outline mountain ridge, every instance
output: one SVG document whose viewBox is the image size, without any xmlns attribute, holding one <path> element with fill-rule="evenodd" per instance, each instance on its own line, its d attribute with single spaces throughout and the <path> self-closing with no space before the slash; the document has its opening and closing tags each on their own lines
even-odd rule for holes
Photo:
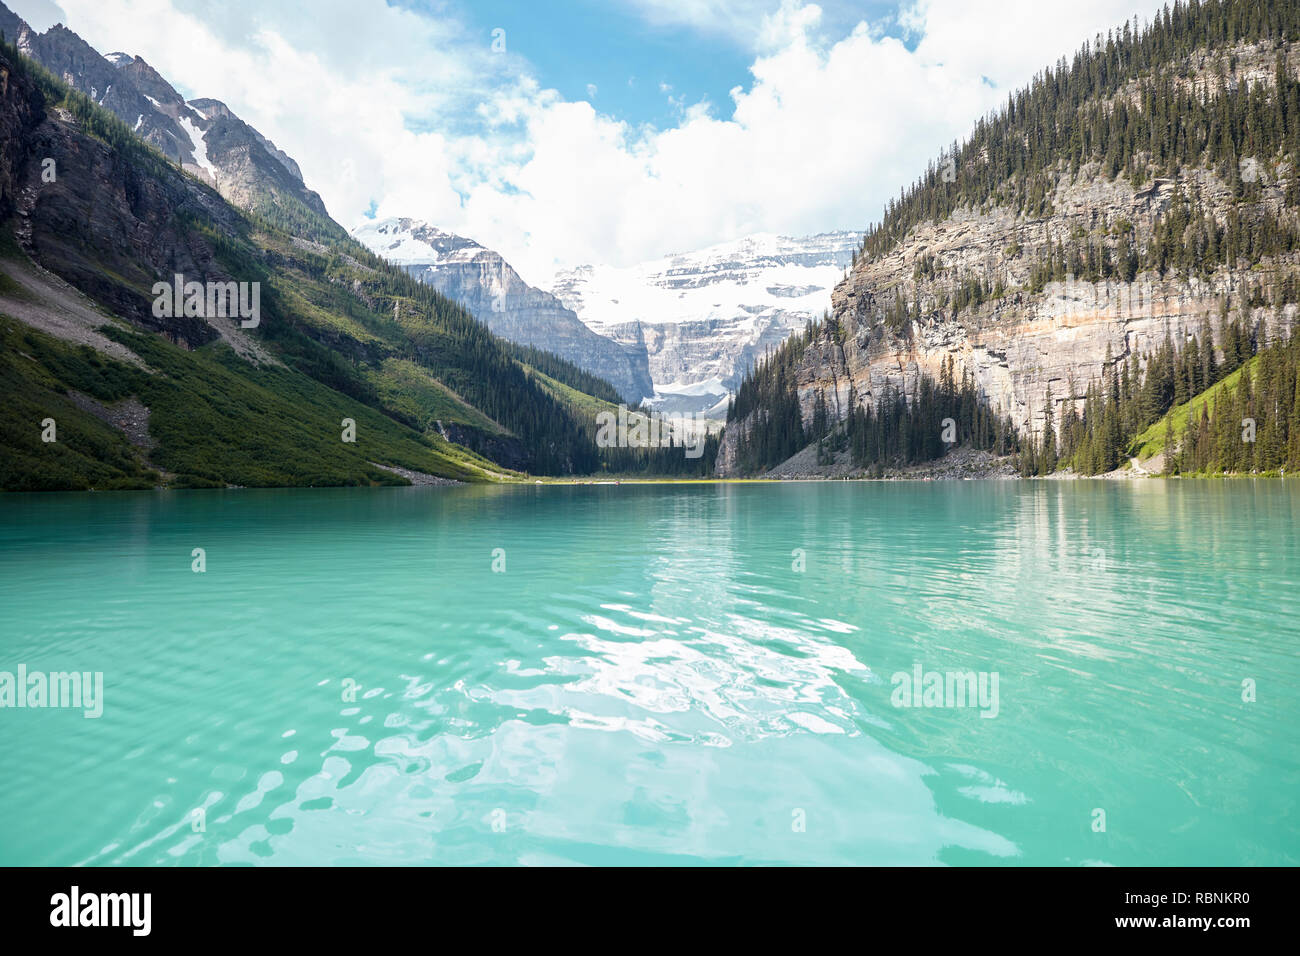
<svg viewBox="0 0 1300 956">
<path fill-rule="evenodd" d="M 420 474 L 458 480 L 516 480 L 524 469 L 540 473 L 591 472 L 600 462 L 584 422 L 540 384 L 522 358 L 462 308 L 345 236 L 306 239 L 230 203 L 202 179 L 182 170 L 113 114 L 6 43 L 0 53 L 0 306 L 0 374 L 7 402 L 0 418 L 0 487 L 10 490 L 173 486 L 403 484 Z M 188 282 L 258 285 L 262 312 L 248 325 L 219 313 L 156 310 L 158 284 L 168 288 L 178 273 Z M 577 371 L 544 354 L 531 357 L 561 377 Z M 40 423 L 57 423 L 57 437 Z"/>
<path fill-rule="evenodd" d="M 989 417 L 1007 416 L 1036 460 L 1085 466 L 1074 457 L 1101 409 L 1091 389 L 1115 383 L 1113 408 L 1169 345 L 1168 364 L 1183 350 L 1211 342 L 1221 364 L 1238 330 L 1258 348 L 1282 341 L 1296 324 L 1300 181 L 1296 173 L 1300 110 L 1300 14 L 1293 3 L 1218 1 L 1169 7 L 1143 32 L 1127 24 L 1041 73 L 994 117 L 983 119 L 956 152 L 942 155 L 866 234 L 848 277 L 835 288 L 831 315 L 785 363 L 781 385 L 796 403 L 801 426 L 767 417 L 764 403 L 732 421 L 719 456 L 719 471 L 733 475 L 756 433 L 782 428 L 795 439 L 851 428 L 857 412 L 916 397 L 951 368 L 955 382 L 968 376 Z M 1118 438 L 1106 454 L 1088 456 L 1087 468 L 1108 466 L 1118 455 Z M 814 425 L 821 404 L 830 426 Z M 1069 424 L 1068 442 L 1054 427 Z M 788 447 L 765 436 L 769 449 Z M 1157 406 L 1173 399 L 1162 391 Z"/>
<path fill-rule="evenodd" d="M 312 238 L 342 236 L 342 228 L 333 223 L 320 196 L 305 185 L 297 163 L 220 101 L 202 97 L 187 102 L 173 86 L 141 57 L 119 52 L 102 56 L 77 34 L 60 23 L 40 34 L 0 2 L 0 30 L 23 53 L 124 122 L 137 135 L 187 171 L 209 183 L 234 204 L 254 212 L 292 223 L 297 231 Z"/>
<path fill-rule="evenodd" d="M 650 405 L 666 412 L 702 413 L 721 418 L 728 397 L 752 365 L 830 307 L 830 292 L 849 264 L 861 234 L 842 231 L 803 237 L 757 234 L 624 267 L 586 265 L 558 273 L 552 284 L 553 292 L 589 327 L 645 356 L 656 391 Z"/>
<path fill-rule="evenodd" d="M 408 271 L 413 277 L 461 304 L 498 335 L 519 345 L 543 348 L 612 383 L 628 404 L 634 407 L 654 391 L 643 356 L 590 329 L 553 295 L 526 283 L 502 255 L 471 240 L 408 217 L 395 217 L 363 224 L 353 229 L 351 235 L 372 250 Z"/>
</svg>

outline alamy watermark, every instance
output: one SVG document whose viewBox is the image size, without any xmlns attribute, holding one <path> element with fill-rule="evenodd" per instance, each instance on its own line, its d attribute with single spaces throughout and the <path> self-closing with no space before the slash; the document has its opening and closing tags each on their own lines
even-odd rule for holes
<svg viewBox="0 0 1300 956">
<path fill-rule="evenodd" d="M 896 672 L 891 677 L 891 684 L 895 685 L 890 699 L 894 707 L 955 708 L 976 707 L 981 710 L 980 718 L 995 718 L 999 712 L 999 672 L 951 671 L 925 671 L 918 661 L 911 672 Z"/>
<path fill-rule="evenodd" d="M 173 283 L 159 282 L 152 287 L 154 298 L 152 311 L 155 318 L 189 317 L 206 318 L 240 318 L 242 329 L 256 328 L 260 323 L 260 282 L 185 281 L 183 274 L 175 274 Z"/>
<path fill-rule="evenodd" d="M 130 928 L 135 937 L 149 936 L 151 929 L 151 892 L 114 893 L 81 892 L 79 885 L 72 885 L 68 893 L 57 893 L 50 897 L 51 911 L 49 921 L 51 926 L 72 928 L 83 927 L 113 927 Z"/>
<path fill-rule="evenodd" d="M 58 671 L 54 672 L 28 671 L 26 664 L 19 664 L 16 673 L 0 670 L 0 708 L 61 708 L 82 709 L 84 718 L 93 719 L 102 716 L 104 704 L 103 672 Z"/>
<path fill-rule="evenodd" d="M 707 434 L 707 420 L 703 414 L 691 414 L 662 416 L 630 411 L 626 405 L 619 404 L 617 413 L 604 410 L 596 415 L 597 432 L 596 443 L 599 448 L 651 448 L 684 447 L 687 459 L 697 459 L 703 456 Z"/>
</svg>

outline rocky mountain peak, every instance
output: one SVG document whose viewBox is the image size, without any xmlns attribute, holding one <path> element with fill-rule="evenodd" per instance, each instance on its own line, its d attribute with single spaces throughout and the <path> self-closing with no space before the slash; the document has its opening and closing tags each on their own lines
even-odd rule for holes
<svg viewBox="0 0 1300 956">
<path fill-rule="evenodd" d="M 467 308 L 496 334 L 512 342 L 545 349 L 610 382 L 624 399 L 634 406 L 654 392 L 646 363 L 644 349 L 627 348 L 588 328 L 552 294 L 527 284 L 500 254 L 470 239 L 441 229 L 429 223 L 409 217 L 394 217 L 365 223 L 353 230 L 353 236 L 379 255 L 400 266 L 421 281 Z"/>
<path fill-rule="evenodd" d="M 218 100 L 198 99 L 190 103 L 142 57 L 119 51 L 103 57 L 77 34 L 60 24 L 40 34 L 0 3 L 0 28 L 7 36 L 18 37 L 20 50 L 122 120 L 134 133 L 194 175 L 215 187 L 224 197 L 242 207 L 284 219 L 289 217 L 300 232 L 341 236 L 344 231 L 330 220 L 320 196 L 305 186 L 297 163 Z"/>
<path fill-rule="evenodd" d="M 450 261 L 470 262 L 480 255 L 501 257 L 471 239 L 444 231 L 426 222 L 408 217 L 393 217 L 364 224 L 353 231 L 353 236 L 390 261 L 403 266 L 427 266 Z"/>
<path fill-rule="evenodd" d="M 179 106 L 184 104 L 184 100 L 180 93 L 159 73 L 141 57 L 135 56 L 118 68 L 124 77 L 129 77 L 139 92 L 163 104 Z"/>
</svg>

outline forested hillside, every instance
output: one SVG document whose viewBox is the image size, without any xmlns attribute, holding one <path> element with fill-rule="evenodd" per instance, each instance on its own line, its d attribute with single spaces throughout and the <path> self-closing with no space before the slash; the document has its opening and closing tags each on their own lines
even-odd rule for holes
<svg viewBox="0 0 1300 956">
<path fill-rule="evenodd" d="M 837 433 L 862 465 L 913 462 L 943 455 L 954 445 L 928 437 L 936 419 L 955 418 L 964 429 L 959 444 L 1004 452 L 1017 447 L 1021 473 L 1106 472 L 1126 463 L 1140 433 L 1260 353 L 1284 369 L 1300 297 L 1300 4 L 1281 0 L 1217 0 L 1170 5 L 1149 24 L 1125 23 L 1044 71 L 938 158 L 867 233 L 827 320 L 755 369 L 738 394 L 718 467 L 746 473 L 769 468 L 808 443 Z M 1294 380 L 1279 372 L 1273 384 L 1269 449 L 1290 447 L 1295 420 Z M 1273 451 L 1262 458 L 1249 454 L 1178 457 L 1181 469 L 1281 467 Z M 953 415 L 953 396 L 965 394 L 980 411 Z"/>
<path fill-rule="evenodd" d="M 464 309 L 372 254 L 330 221 L 299 203 L 284 214 L 237 209 L 139 139 L 117 118 L 5 44 L 0 55 L 6 83 L 0 101 L 0 333 L 6 344 L 0 369 L 6 398 L 0 437 L 5 452 L 0 487 L 9 489 L 215 485 L 405 483 L 396 470 L 464 480 L 495 479 L 517 473 L 568 474 L 596 471 L 602 463 L 586 424 L 535 379 L 537 367 L 576 388 L 612 395 L 609 385 L 542 351 L 520 349 L 498 339 Z M 197 314 L 157 315 L 153 288 L 179 273 L 188 281 L 258 283 L 261 315 L 255 325 Z M 48 418 L 61 423 L 54 440 L 40 424 Z M 345 418 L 354 422 L 354 439 L 343 440 Z M 139 418 L 135 436 L 122 422 Z"/>
</svg>

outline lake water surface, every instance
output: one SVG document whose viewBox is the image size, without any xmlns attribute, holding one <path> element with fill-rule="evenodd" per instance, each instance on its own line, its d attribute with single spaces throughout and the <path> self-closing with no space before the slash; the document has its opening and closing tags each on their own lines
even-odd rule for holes
<svg viewBox="0 0 1300 956">
<path fill-rule="evenodd" d="M 491 487 L 0 496 L 0 672 L 103 672 L 103 715 L 94 720 L 76 709 L 0 708 L 0 864 L 1046 864 L 1295 864 L 1300 861 L 1300 483 L 1241 481 L 837 483 L 766 485 Z M 898 706 L 915 671 L 975 674 L 987 694 L 960 706 Z M 200 547 L 207 570 L 191 570 Z"/>
</svg>

